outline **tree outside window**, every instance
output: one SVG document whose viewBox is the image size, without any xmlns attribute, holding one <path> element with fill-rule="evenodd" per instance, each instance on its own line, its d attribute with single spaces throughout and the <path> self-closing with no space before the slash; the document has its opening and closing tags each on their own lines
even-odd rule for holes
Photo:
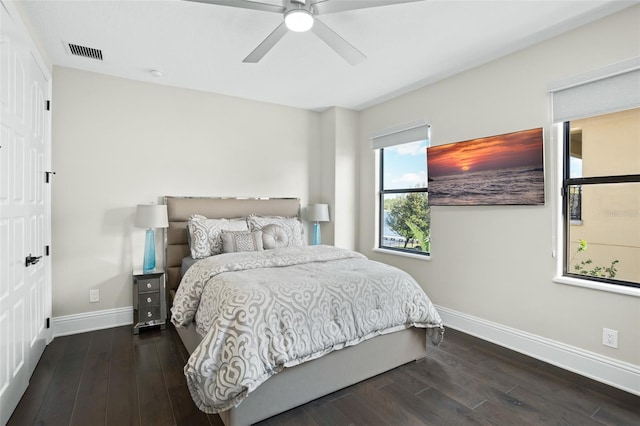
<svg viewBox="0 0 640 426">
<path fill-rule="evenodd" d="M 427 145 L 427 140 L 423 140 L 396 145 L 380 149 L 380 229 L 379 247 L 416 254 L 428 255 L 430 251 L 430 210 L 428 201 L 426 151 Z"/>
</svg>

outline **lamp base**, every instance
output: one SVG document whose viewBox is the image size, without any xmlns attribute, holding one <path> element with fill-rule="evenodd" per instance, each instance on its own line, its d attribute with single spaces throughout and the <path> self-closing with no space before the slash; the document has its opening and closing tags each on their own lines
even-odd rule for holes
<svg viewBox="0 0 640 426">
<path fill-rule="evenodd" d="M 314 225 L 312 246 L 313 245 L 319 245 L 321 244 L 321 240 L 320 225 L 317 221 Z"/>
<path fill-rule="evenodd" d="M 155 270 L 156 265 L 155 248 L 155 233 L 153 229 L 146 229 L 145 246 L 143 266 L 143 273 L 149 273 Z"/>
</svg>

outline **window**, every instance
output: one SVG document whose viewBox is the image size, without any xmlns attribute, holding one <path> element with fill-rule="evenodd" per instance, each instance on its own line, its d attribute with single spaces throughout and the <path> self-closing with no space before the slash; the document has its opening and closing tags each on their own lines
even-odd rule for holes
<svg viewBox="0 0 640 426">
<path fill-rule="evenodd" d="M 563 185 L 563 194 L 567 194 L 564 202 L 566 214 L 564 219 L 565 237 L 564 275 L 612 283 L 640 286 L 640 146 L 640 107 L 630 110 L 564 122 L 564 140 L 565 162 Z"/>
<path fill-rule="evenodd" d="M 427 159 L 426 155 L 428 143 L 429 127 L 423 123 L 393 132 L 386 132 L 380 136 L 374 137 L 374 148 L 379 149 L 379 206 L 378 248 L 404 253 L 427 256 L 430 252 L 430 210 L 428 202 L 427 175 Z"/>
<path fill-rule="evenodd" d="M 553 117 L 562 132 L 562 159 L 560 174 L 562 180 L 561 225 L 562 276 L 610 286 L 640 287 L 640 61 L 635 61 L 630 69 L 606 69 L 603 76 L 591 76 L 582 83 L 573 84 L 553 92 Z"/>
</svg>

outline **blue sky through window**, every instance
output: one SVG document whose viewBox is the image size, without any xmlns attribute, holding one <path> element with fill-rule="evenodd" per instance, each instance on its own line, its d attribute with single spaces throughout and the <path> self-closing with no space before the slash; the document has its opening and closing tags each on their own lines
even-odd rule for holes
<svg viewBox="0 0 640 426">
<path fill-rule="evenodd" d="M 427 141 L 425 140 L 385 148 L 383 152 L 384 158 L 384 175 L 383 177 L 385 190 L 394 189 L 401 189 L 423 187 L 427 187 L 427 164 L 426 155 Z"/>
</svg>

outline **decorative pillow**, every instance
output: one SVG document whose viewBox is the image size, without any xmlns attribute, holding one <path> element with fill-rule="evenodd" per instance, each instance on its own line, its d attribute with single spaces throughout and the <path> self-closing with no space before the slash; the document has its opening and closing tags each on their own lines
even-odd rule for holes
<svg viewBox="0 0 640 426">
<path fill-rule="evenodd" d="M 287 246 L 301 246 L 306 245 L 302 223 L 297 217 L 289 217 L 273 216 L 267 217 L 252 215 L 247 220 L 251 230 L 258 230 L 270 224 L 274 224 L 279 226 L 284 229 L 288 239 L 288 243 Z"/>
<path fill-rule="evenodd" d="M 222 231 L 222 239 L 223 251 L 224 253 L 239 252 L 263 251 L 263 233 L 260 229 L 256 231 Z"/>
<path fill-rule="evenodd" d="M 190 238 L 190 246 L 191 256 L 195 259 L 199 259 L 222 253 L 223 249 L 222 244 L 222 231 L 249 231 L 248 225 L 245 218 L 237 219 L 208 219 L 200 214 L 191 216 L 187 225 L 188 231 Z"/>
<path fill-rule="evenodd" d="M 262 231 L 263 246 L 265 250 L 277 248 L 282 247 L 287 247 L 289 243 L 289 239 L 285 229 L 278 225 L 273 223 L 263 226 Z"/>
</svg>

